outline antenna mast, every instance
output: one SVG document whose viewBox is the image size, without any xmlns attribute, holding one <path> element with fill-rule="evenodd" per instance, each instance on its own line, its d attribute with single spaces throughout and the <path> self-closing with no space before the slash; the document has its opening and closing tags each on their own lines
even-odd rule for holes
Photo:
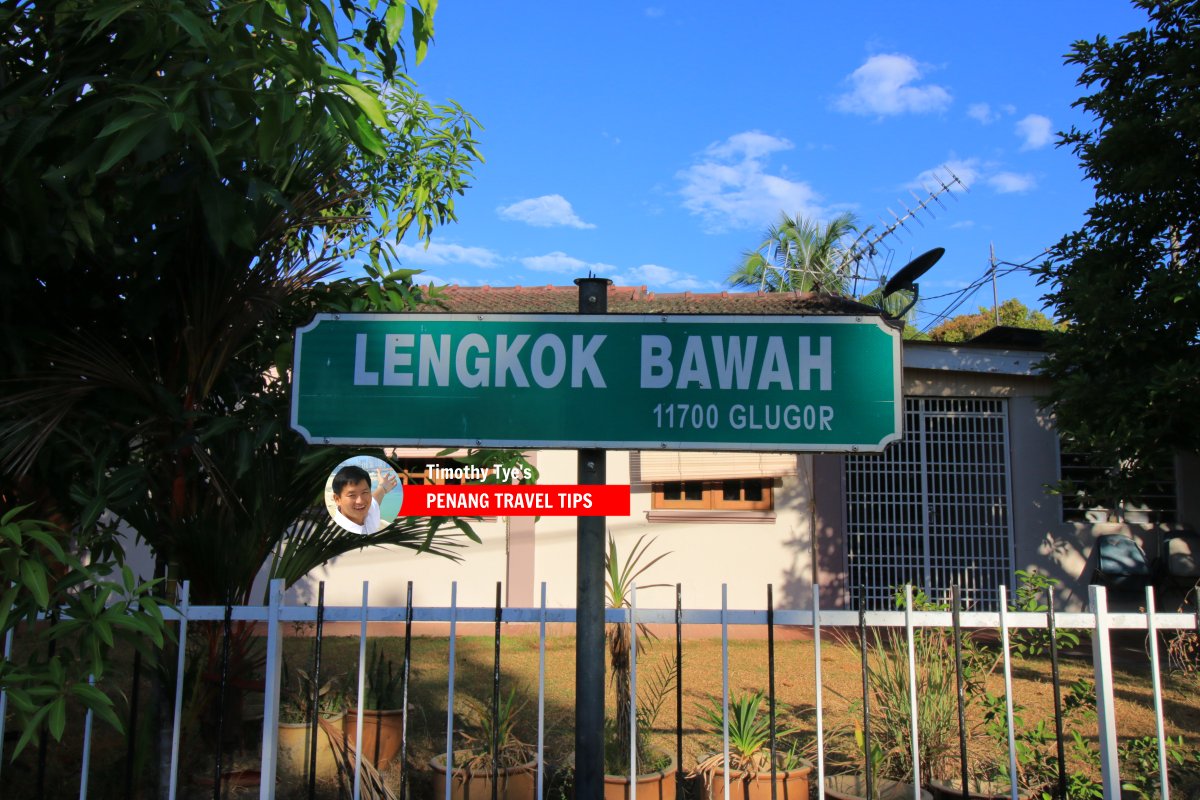
<svg viewBox="0 0 1200 800">
<path fill-rule="evenodd" d="M 944 195 L 953 197 L 954 188 L 958 187 L 965 191 L 969 191 L 967 185 L 947 166 L 943 166 L 932 173 L 932 178 L 938 185 L 933 189 L 926 189 L 928 195 L 922 199 L 910 191 L 915 201 L 915 207 L 910 207 L 904 200 L 900 201 L 904 214 L 898 215 L 888 207 L 887 211 L 894 218 L 891 223 L 879 220 L 884 226 L 882 230 L 867 242 L 861 243 L 874 228 L 869 227 L 863 230 L 850 247 L 845 258 L 840 266 L 838 271 L 845 271 L 850 265 L 854 265 L 854 295 L 857 296 L 857 283 L 861 275 L 856 267 L 863 258 L 871 259 L 875 255 L 877 246 L 900 229 L 907 227 L 906 222 L 913 220 L 923 225 L 918 214 L 923 211 L 935 219 L 931 204 L 935 203 L 945 211 L 946 207 L 940 198 Z"/>
</svg>

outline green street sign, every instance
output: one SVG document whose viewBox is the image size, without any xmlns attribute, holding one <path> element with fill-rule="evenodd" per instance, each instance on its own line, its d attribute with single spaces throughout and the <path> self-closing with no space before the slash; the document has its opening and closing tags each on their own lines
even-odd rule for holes
<svg viewBox="0 0 1200 800">
<path fill-rule="evenodd" d="M 877 316 L 491 315 L 418 313 L 320 315 L 296 333 L 291 426 L 312 443 L 432 446 L 855 452 L 878 451 L 900 437 L 902 426 L 900 333 Z"/>
</svg>

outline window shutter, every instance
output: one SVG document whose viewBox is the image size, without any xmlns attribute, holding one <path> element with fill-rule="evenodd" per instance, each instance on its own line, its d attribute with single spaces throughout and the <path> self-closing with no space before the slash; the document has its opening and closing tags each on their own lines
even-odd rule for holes
<svg viewBox="0 0 1200 800">
<path fill-rule="evenodd" d="M 630 455 L 631 481 L 640 483 L 741 478 L 770 478 L 797 475 L 798 471 L 798 457 L 793 454 L 730 452 L 633 451 Z"/>
</svg>

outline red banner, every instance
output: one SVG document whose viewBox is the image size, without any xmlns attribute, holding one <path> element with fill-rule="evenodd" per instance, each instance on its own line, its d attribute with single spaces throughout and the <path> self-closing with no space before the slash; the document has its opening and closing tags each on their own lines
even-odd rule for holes
<svg viewBox="0 0 1200 800">
<path fill-rule="evenodd" d="M 417 485 L 405 485 L 400 516 L 608 516 L 624 517 L 630 514 L 630 487 L 626 485 L 606 485 L 596 486 L 574 485 Z"/>
</svg>

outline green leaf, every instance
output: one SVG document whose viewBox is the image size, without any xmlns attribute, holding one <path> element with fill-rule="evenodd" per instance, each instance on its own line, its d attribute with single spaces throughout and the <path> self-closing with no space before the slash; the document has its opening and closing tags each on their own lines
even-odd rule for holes
<svg viewBox="0 0 1200 800">
<path fill-rule="evenodd" d="M 394 46 L 398 44 L 404 27 L 406 6 L 405 0 L 391 0 L 385 15 L 384 20 L 387 42 Z"/>
<path fill-rule="evenodd" d="M 368 91 L 361 86 L 349 83 L 344 83 L 339 86 L 368 117 L 370 121 L 380 128 L 387 129 L 391 128 L 386 112 L 377 95 Z"/>
<path fill-rule="evenodd" d="M 37 605 L 41 609 L 47 609 L 50 599 L 46 576 L 44 568 L 41 564 L 30 560 L 22 561 L 20 569 L 23 586 L 32 594 Z"/>
<path fill-rule="evenodd" d="M 144 108 L 135 108 L 117 117 L 104 126 L 96 136 L 97 139 L 105 138 L 129 127 L 135 123 L 154 116 L 155 112 Z"/>
<path fill-rule="evenodd" d="M 416 63 L 420 64 L 427 54 L 429 40 L 432 35 L 432 23 L 420 9 L 412 7 L 413 37 L 416 50 Z"/>
<path fill-rule="evenodd" d="M 66 720 L 66 697 L 58 697 L 50 706 L 48 720 L 49 731 L 56 741 L 60 741 L 65 730 Z"/>
<path fill-rule="evenodd" d="M 15 517 L 26 509 L 30 507 L 31 504 L 25 504 L 16 506 L 4 513 L 2 517 L 0 517 L 0 526 L 7 526 Z"/>
<path fill-rule="evenodd" d="M 111 143 L 97 170 L 97 174 L 103 174 L 132 152 L 151 130 L 153 126 L 153 120 L 143 120 L 142 122 L 124 130 Z"/>
<path fill-rule="evenodd" d="M 15 760 L 29 742 L 33 740 L 38 734 L 43 722 L 50 711 L 49 706 L 43 705 L 34 712 L 32 717 L 27 722 L 24 730 L 13 750 L 12 759 Z"/>
<path fill-rule="evenodd" d="M 204 44 L 206 31 L 201 19 L 191 12 L 187 10 L 181 10 L 169 13 L 168 16 L 183 28 L 190 36 L 194 45 L 201 46 Z"/>
<path fill-rule="evenodd" d="M 321 41 L 332 54 L 338 50 L 336 26 L 332 12 L 324 0 L 311 0 L 308 5 L 319 28 L 318 35 Z"/>
</svg>

